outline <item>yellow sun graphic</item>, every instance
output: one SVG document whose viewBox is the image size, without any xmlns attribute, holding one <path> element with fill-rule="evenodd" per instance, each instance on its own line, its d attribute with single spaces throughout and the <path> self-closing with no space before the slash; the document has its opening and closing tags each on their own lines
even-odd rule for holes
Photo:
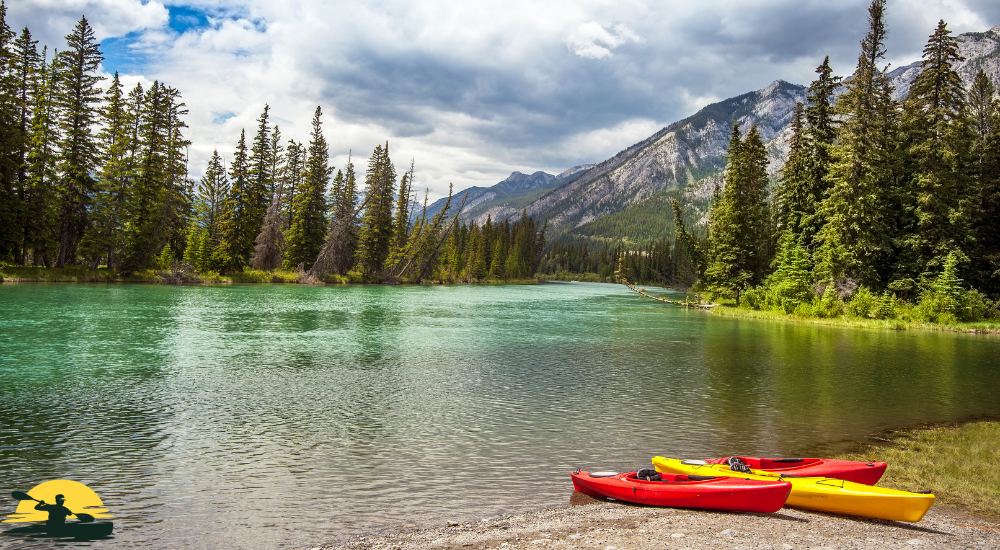
<svg viewBox="0 0 1000 550">
<path fill-rule="evenodd" d="M 114 515 L 104 513 L 109 511 L 103 507 L 103 503 L 98 495 L 84 484 L 69 480 L 52 480 L 41 483 L 27 492 L 29 496 L 39 501 L 44 501 L 49 504 L 54 504 L 56 495 L 63 495 L 65 499 L 64 506 L 75 513 L 80 512 L 89 514 L 97 518 L 110 518 Z M 34 509 L 38 502 L 30 500 L 21 500 L 14 514 L 8 515 L 4 523 L 47 521 L 48 512 Z"/>
</svg>

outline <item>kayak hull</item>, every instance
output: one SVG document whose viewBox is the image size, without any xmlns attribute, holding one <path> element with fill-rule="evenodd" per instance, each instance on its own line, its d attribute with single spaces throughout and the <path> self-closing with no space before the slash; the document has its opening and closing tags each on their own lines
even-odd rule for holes
<svg viewBox="0 0 1000 550">
<path fill-rule="evenodd" d="M 758 480 L 777 479 L 788 481 L 793 485 L 786 505 L 807 509 L 833 513 L 862 516 L 897 521 L 915 522 L 920 521 L 936 500 L 933 494 L 915 493 L 867 485 L 844 480 L 824 477 L 801 477 L 784 475 L 756 470 L 751 474 L 732 472 L 726 464 L 687 464 L 682 460 L 655 457 L 652 462 L 658 472 L 695 475 L 731 475 Z"/>
<path fill-rule="evenodd" d="M 113 531 L 113 522 L 71 522 L 59 527 L 53 527 L 43 524 L 37 524 L 20 527 L 18 527 L 5 531 L 6 534 L 39 534 L 58 537 L 67 537 L 93 539 L 109 536 Z"/>
<path fill-rule="evenodd" d="M 780 509 L 789 495 L 791 485 L 783 480 L 747 480 L 739 478 L 714 476 L 707 479 L 692 479 L 685 475 L 663 475 L 664 481 L 645 481 L 636 478 L 636 471 L 610 476 L 592 477 L 591 472 L 579 471 L 571 474 L 576 490 L 599 498 L 604 497 L 645 505 L 714 510 L 772 513 Z"/>
<path fill-rule="evenodd" d="M 780 459 L 774 458 L 745 457 L 738 457 L 752 469 L 774 473 L 789 474 L 799 476 L 810 476 L 834 478 L 869 485 L 875 485 L 885 473 L 887 466 L 886 462 L 863 462 L 844 460 L 813 458 Z M 709 464 L 726 464 L 730 457 L 707 459 Z"/>
</svg>

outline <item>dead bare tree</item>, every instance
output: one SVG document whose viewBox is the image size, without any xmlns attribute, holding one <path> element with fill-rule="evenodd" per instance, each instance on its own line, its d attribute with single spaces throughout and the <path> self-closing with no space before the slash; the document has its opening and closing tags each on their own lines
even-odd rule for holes
<svg viewBox="0 0 1000 550">
<path fill-rule="evenodd" d="M 279 187 L 275 196 L 265 215 L 262 229 L 255 240 L 255 251 L 250 261 L 251 266 L 257 269 L 265 271 L 272 271 L 280 265 L 284 248 L 284 235 L 281 229 L 281 199 L 283 191 L 283 182 Z"/>
</svg>

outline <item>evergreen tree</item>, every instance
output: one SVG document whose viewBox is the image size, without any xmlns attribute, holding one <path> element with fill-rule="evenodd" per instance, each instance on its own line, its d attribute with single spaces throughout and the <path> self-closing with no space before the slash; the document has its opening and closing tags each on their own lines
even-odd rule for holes
<svg viewBox="0 0 1000 550">
<path fill-rule="evenodd" d="M 29 30 L 25 27 L 13 44 L 9 85 L 6 92 L 0 92 L 0 105 L 12 105 L 14 117 L 3 129 L 6 139 L 0 139 L 4 143 L 0 148 L 12 150 L 11 167 L 16 172 L 11 177 L 11 192 L 8 196 L 9 218 L 0 213 L 0 219 L 17 220 L 0 229 L 0 257 L 4 257 L 3 249 L 7 249 L 14 262 L 22 264 L 26 261 L 25 229 L 31 222 L 27 219 L 28 189 L 28 155 L 31 143 L 30 126 L 34 101 L 33 95 L 42 61 L 37 49 L 37 40 L 32 40 Z M 0 197 L 0 212 L 4 209 L 4 200 Z M 6 108 L 0 107 L 0 112 L 9 112 Z M 0 21 L 0 34 L 5 24 Z M 0 11 L 6 8 L 0 5 Z"/>
<path fill-rule="evenodd" d="M 879 65 L 885 54 L 886 29 L 884 19 L 885 0 L 874 0 L 869 8 L 869 32 L 861 43 L 862 49 L 853 77 L 845 84 L 846 90 L 838 99 L 836 107 L 842 118 L 837 144 L 831 149 L 832 161 L 828 177 L 830 190 L 818 209 L 826 222 L 817 237 L 819 245 L 814 255 L 818 280 L 832 281 L 847 276 L 875 289 L 884 285 L 882 269 L 890 264 L 892 253 L 890 222 L 886 217 L 890 212 L 890 188 L 892 184 L 895 124 L 894 107 L 889 79 Z"/>
<path fill-rule="evenodd" d="M 276 124 L 272 129 L 269 147 L 268 157 L 271 163 L 270 167 L 271 181 L 269 192 L 269 196 L 272 200 L 277 195 L 280 187 L 282 196 L 284 194 L 286 187 L 287 174 L 285 164 L 284 147 L 281 143 L 281 133 L 279 128 Z M 281 211 L 283 214 L 283 205 Z"/>
<path fill-rule="evenodd" d="M 101 146 L 101 167 L 95 188 L 91 212 L 92 224 L 82 240 L 82 248 L 93 258 L 92 269 L 96 269 L 102 256 L 106 258 L 108 267 L 115 266 L 115 253 L 121 249 L 122 244 L 120 236 L 125 206 L 134 176 L 134 168 L 131 162 L 134 145 L 131 141 L 133 123 L 124 90 L 116 71 L 112 82 L 105 94 L 102 128 L 98 136 Z"/>
<path fill-rule="evenodd" d="M 916 225 L 907 242 L 914 250 L 919 263 L 912 271 L 916 273 L 939 271 L 943 265 L 944 258 L 954 251 L 963 263 L 974 242 L 971 220 L 973 205 L 966 168 L 970 163 L 969 152 L 972 138 L 966 114 L 965 92 L 961 78 L 954 69 L 954 64 L 964 60 L 958 53 L 958 44 L 941 20 L 925 47 L 921 69 L 911 85 L 904 107 L 904 120 L 909 140 L 909 155 L 915 168 L 914 181 L 916 192 L 915 211 Z"/>
<path fill-rule="evenodd" d="M 20 187 L 20 171 L 19 154 L 23 147 L 24 139 L 19 126 L 19 103 L 16 91 L 17 72 L 15 59 L 12 50 L 14 44 L 15 36 L 6 22 L 6 6 L 0 1 L 0 220 L 17 220 L 21 212 Z M 20 232 L 10 223 L 2 223 L 0 227 L 0 259 L 13 259 L 20 250 Z"/>
<path fill-rule="evenodd" d="M 99 120 L 102 91 L 98 84 L 103 78 L 96 73 L 103 59 L 92 28 L 86 18 L 82 17 L 71 33 L 66 36 L 68 49 L 61 52 L 56 56 L 60 69 L 56 99 L 59 109 L 59 117 L 62 139 L 59 147 L 60 195 L 61 200 L 59 250 L 56 267 L 63 267 L 66 263 L 75 261 L 77 246 L 87 223 L 88 196 L 93 192 L 94 182 L 92 175 L 96 172 L 100 157 L 99 144 L 91 129 Z"/>
<path fill-rule="evenodd" d="M 131 273 L 148 267 L 158 261 L 157 257 L 168 243 L 172 254 L 182 254 L 189 208 L 185 150 L 190 143 L 182 136 L 182 128 L 186 127 L 180 116 L 187 113 L 178 90 L 155 81 L 142 99 L 138 129 L 139 144 L 136 152 L 135 177 L 132 187 L 125 200 L 124 248 L 119 269 L 124 273 Z"/>
<path fill-rule="evenodd" d="M 978 195 L 975 203 L 978 214 L 973 218 L 974 232 L 977 245 L 974 249 L 971 279 L 976 287 L 994 296 L 1000 294 L 1000 226 L 996 222 L 1000 217 L 1000 102 L 996 94 L 996 89 L 984 72 L 980 71 L 975 78 L 969 94 L 969 111 L 973 137 L 971 171 L 971 177 L 975 183 L 971 187 Z"/>
<path fill-rule="evenodd" d="M 290 228 L 292 224 L 294 213 L 294 201 L 303 185 L 305 159 L 306 155 L 304 144 L 290 139 L 285 150 L 284 171 L 284 188 L 283 199 L 284 216 L 283 227 Z"/>
<path fill-rule="evenodd" d="M 808 164 L 808 176 L 805 180 L 800 194 L 801 213 L 796 234 L 802 236 L 798 240 L 807 251 L 811 251 L 816 237 L 825 221 L 818 213 L 819 206 L 831 187 L 828 177 L 833 159 L 832 149 L 836 138 L 837 126 L 833 103 L 835 93 L 841 82 L 841 77 L 832 75 L 828 55 L 816 70 L 818 78 L 812 82 L 807 92 L 808 104 L 804 112 L 807 124 L 804 129 L 804 144 L 810 157 Z"/>
<path fill-rule="evenodd" d="M 779 231 L 789 233 L 797 237 L 803 233 L 804 221 L 812 215 L 815 207 L 815 198 L 812 194 L 811 176 L 812 151 L 807 140 L 806 130 L 804 126 L 805 116 L 803 103 L 796 103 L 791 126 L 792 133 L 788 158 L 782 170 L 775 191 L 773 203 L 775 218 L 775 225 Z"/>
<path fill-rule="evenodd" d="M 223 270 L 236 271 L 242 270 L 248 263 L 257 231 L 250 233 L 255 227 L 250 217 L 252 213 L 249 207 L 251 200 L 249 184 L 248 154 L 245 137 L 245 131 L 241 131 L 240 139 L 230 167 L 229 178 L 230 186 L 229 193 L 224 203 L 220 226 L 222 236 L 219 249 L 214 253 L 215 261 Z"/>
<path fill-rule="evenodd" d="M 221 234 L 220 225 L 223 213 L 223 206 L 230 189 L 221 157 L 216 149 L 213 153 L 205 172 L 198 186 L 196 203 L 197 225 L 206 231 L 213 247 L 218 244 Z"/>
<path fill-rule="evenodd" d="M 712 205 L 709 224 L 710 254 L 705 274 L 708 287 L 714 294 L 735 298 L 738 302 L 744 290 L 760 282 L 764 277 L 770 258 L 770 232 L 767 197 L 767 155 L 759 132 L 754 125 L 741 142 L 738 123 L 734 125 L 730 140 L 725 178 L 726 185 L 718 202 Z"/>
<path fill-rule="evenodd" d="M 321 109 L 317 106 L 312 122 L 312 131 L 309 145 L 304 186 L 296 198 L 294 218 L 287 239 L 288 246 L 285 262 L 286 267 L 293 268 L 302 262 L 308 270 L 316 262 L 325 240 L 327 231 L 326 214 L 327 210 L 326 193 L 332 169 L 329 165 L 329 156 L 328 145 L 322 132 Z"/>
<path fill-rule="evenodd" d="M 338 191 L 334 194 L 333 217 L 325 243 L 315 263 L 309 273 L 311 277 L 320 279 L 329 273 L 346 274 L 353 267 L 357 243 L 358 223 L 358 214 L 368 203 L 357 204 L 357 187 L 354 167 L 350 159 L 344 172 L 338 171 L 334 181 L 334 188 Z"/>
<path fill-rule="evenodd" d="M 393 195 L 396 176 L 395 170 L 389 157 L 388 141 L 384 147 L 378 144 L 369 160 L 366 175 L 366 188 L 365 192 L 367 205 L 364 212 L 359 233 L 358 256 L 358 266 L 366 276 L 382 276 L 395 232 L 393 225 Z"/>
<path fill-rule="evenodd" d="M 258 130 L 253 142 L 250 153 L 248 181 L 246 191 L 246 219 L 249 225 L 247 231 L 255 237 L 259 233 L 262 226 L 264 217 L 272 199 L 274 187 L 274 176 L 272 170 L 274 163 L 272 156 L 273 147 L 271 137 L 271 130 L 269 126 L 269 105 L 265 105 L 264 110 L 258 120 Z"/>
<path fill-rule="evenodd" d="M 27 177 L 25 189 L 22 263 L 27 263 L 30 250 L 33 265 L 51 266 L 57 254 L 56 244 L 58 235 L 58 203 L 56 161 L 58 132 L 54 94 L 54 80 L 58 66 L 54 58 L 50 64 L 46 62 L 47 49 L 43 48 L 40 73 L 33 83 L 33 93 L 32 118 L 30 124 L 27 163 Z"/>
</svg>

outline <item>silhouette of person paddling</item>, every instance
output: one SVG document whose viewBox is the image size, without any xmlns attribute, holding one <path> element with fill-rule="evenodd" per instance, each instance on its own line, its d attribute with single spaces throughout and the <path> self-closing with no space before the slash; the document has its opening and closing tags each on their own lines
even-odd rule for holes
<svg viewBox="0 0 1000 550">
<path fill-rule="evenodd" d="M 64 527 L 66 516 L 76 515 L 63 505 L 65 498 L 62 494 L 55 495 L 56 504 L 46 504 L 44 500 L 38 502 L 34 509 L 48 512 L 49 517 L 45 524 L 50 527 Z"/>
</svg>

